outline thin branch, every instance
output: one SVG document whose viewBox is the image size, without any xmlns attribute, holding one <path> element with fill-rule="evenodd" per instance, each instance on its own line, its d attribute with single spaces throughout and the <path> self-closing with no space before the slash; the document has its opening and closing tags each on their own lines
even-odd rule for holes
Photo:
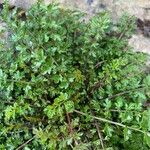
<svg viewBox="0 0 150 150">
<path fill-rule="evenodd" d="M 30 81 L 28 81 L 30 82 L 21 80 L 16 80 L 6 79 L 6 81 L 11 82 L 19 83 L 32 85 L 33 84 L 35 83 Z"/>
<path fill-rule="evenodd" d="M 121 113 L 122 112 L 126 112 L 130 110 L 122 110 L 113 109 L 109 109 L 109 111 L 113 112 L 117 112 Z M 131 110 L 130 111 L 130 112 L 137 113 L 144 113 L 142 111 L 138 112 L 140 111 Z"/>
<path fill-rule="evenodd" d="M 68 124 L 69 133 L 72 134 L 73 132 L 73 130 L 71 124 L 70 114 L 67 112 L 66 113 Z"/>
<path fill-rule="evenodd" d="M 33 136 L 33 137 L 18 147 L 16 150 L 20 150 L 33 140 L 36 136 Z"/>
<path fill-rule="evenodd" d="M 95 68 L 97 68 L 101 66 L 105 61 L 106 63 L 106 60 L 99 62 L 95 65 Z"/>
<path fill-rule="evenodd" d="M 5 101 L 1 101 L 0 104 L 6 104 L 13 105 L 15 103 L 13 102 L 9 101 L 11 102 Z"/>
<path fill-rule="evenodd" d="M 99 81 L 96 83 L 89 89 L 88 94 L 90 95 L 96 90 L 103 86 L 105 84 L 101 81 Z"/>
<path fill-rule="evenodd" d="M 150 107 L 150 102 L 146 102 L 142 105 L 145 107 Z"/>
<path fill-rule="evenodd" d="M 111 96 L 105 98 L 99 99 L 101 100 L 108 99 L 112 99 L 117 97 L 120 96 L 127 94 L 131 92 L 133 92 L 137 90 L 141 90 L 147 87 L 138 87 L 140 88 L 130 89 L 131 90 L 121 92 Z"/>
<path fill-rule="evenodd" d="M 95 91 L 101 87 L 105 86 L 104 85 L 104 82 L 106 78 L 103 79 L 97 82 L 91 87 L 90 87 L 88 91 L 87 90 L 88 95 L 90 95 Z"/>
<path fill-rule="evenodd" d="M 102 149 L 105 150 L 103 140 L 99 127 L 98 123 L 96 119 L 94 119 L 94 124 L 96 128 L 100 142 Z M 95 115 L 95 114 L 91 109 L 91 113 L 94 117 Z"/>
<path fill-rule="evenodd" d="M 99 128 L 97 121 L 95 119 L 95 126 L 97 130 L 98 135 L 100 140 L 100 144 L 101 144 L 103 150 L 105 150 L 102 136 L 100 131 Z"/>
<path fill-rule="evenodd" d="M 120 35 L 118 39 L 121 40 L 123 36 L 124 36 L 128 29 L 128 26 L 131 20 L 129 20 L 133 17 L 131 15 L 128 19 L 128 22 L 125 27 L 123 31 Z"/>
<path fill-rule="evenodd" d="M 69 133 L 72 135 L 73 135 L 73 131 L 74 132 L 72 127 L 71 122 L 70 114 L 67 112 L 66 113 L 68 124 Z M 74 141 L 75 145 L 78 145 L 78 143 L 74 138 Z"/>
<path fill-rule="evenodd" d="M 98 117 L 91 115 L 89 115 L 83 112 L 76 110 L 73 111 L 81 115 L 86 116 L 88 115 L 90 117 L 97 120 L 107 123 L 111 124 L 125 128 L 129 128 L 128 129 L 143 133 L 144 134 L 148 132 L 145 132 L 139 129 L 133 127 L 127 126 L 123 124 L 109 120 L 108 120 L 104 118 Z"/>
</svg>

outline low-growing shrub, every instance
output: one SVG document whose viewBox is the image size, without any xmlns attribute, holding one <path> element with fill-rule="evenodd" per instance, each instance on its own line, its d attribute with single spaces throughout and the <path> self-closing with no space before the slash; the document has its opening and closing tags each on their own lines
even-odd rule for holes
<svg viewBox="0 0 150 150">
<path fill-rule="evenodd" d="M 47 6 L 41 3 L 37 3 L 30 10 L 26 12 L 26 20 L 22 20 L 18 18 L 15 10 L 10 16 L 6 4 L 2 16 L 5 21 L 10 34 L 8 48 L 1 49 L 1 58 L 0 81 L 0 121 L 0 149 L 13 150 L 13 149 L 36 150 L 71 150 L 69 149 L 80 150 L 88 149 L 91 150 L 139 150 L 148 150 L 150 147 L 150 110 L 144 105 L 150 97 L 150 76 L 144 72 L 144 67 L 147 56 L 141 53 L 133 53 L 128 45 L 128 39 L 134 30 L 134 17 L 123 16 L 118 23 L 114 24 L 107 12 L 101 13 L 92 18 L 86 23 L 83 19 L 83 14 L 79 12 L 70 10 L 64 10 L 54 3 Z"/>
</svg>

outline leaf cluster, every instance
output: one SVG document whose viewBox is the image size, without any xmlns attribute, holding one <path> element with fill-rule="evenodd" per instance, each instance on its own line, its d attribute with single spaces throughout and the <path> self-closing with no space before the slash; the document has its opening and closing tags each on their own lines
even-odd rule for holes
<svg viewBox="0 0 150 150">
<path fill-rule="evenodd" d="M 41 3 L 38 3 L 26 12 L 26 19 L 22 20 L 17 17 L 17 11 L 13 11 L 10 16 L 7 5 L 3 12 L 3 19 L 7 23 L 7 27 L 11 33 L 9 39 L 9 47 L 3 47 L 1 57 L 3 57 L 1 64 L 0 75 L 0 121 L 0 149 L 6 149 L 11 150 L 15 149 L 34 150 L 52 150 L 56 149 L 75 150 L 94 149 L 121 150 L 135 150 L 139 149 L 148 150 L 150 147 L 150 136 L 148 132 L 150 129 L 150 110 L 142 105 L 147 102 L 150 97 L 150 75 L 146 74 L 143 69 L 147 58 L 145 54 L 132 52 L 127 41 L 134 29 L 134 17 L 128 17 L 126 14 L 118 23 L 114 24 L 107 12 L 101 13 L 90 19 L 90 22 L 84 22 L 82 12 L 61 9 L 58 4 L 51 4 L 47 6 Z"/>
</svg>

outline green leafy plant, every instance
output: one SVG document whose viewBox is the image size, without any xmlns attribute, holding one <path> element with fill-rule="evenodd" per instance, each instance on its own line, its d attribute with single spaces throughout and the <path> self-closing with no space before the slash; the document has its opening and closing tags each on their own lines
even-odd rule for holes
<svg viewBox="0 0 150 150">
<path fill-rule="evenodd" d="M 3 21 L 4 19 L 10 32 L 9 45 L 2 54 L 3 60 L 0 71 L 0 107 L 1 111 L 0 116 L 0 149 L 14 149 L 18 150 L 41 149 L 53 150 L 58 149 L 71 149 L 78 150 L 91 149 L 124 150 L 128 149 L 135 150 L 139 149 L 148 150 L 150 147 L 150 110 L 143 105 L 148 102 L 150 95 L 149 91 L 150 87 L 150 75 L 146 74 L 144 68 L 147 56 L 141 53 L 133 53 L 128 45 L 127 39 L 134 30 L 134 17 L 128 17 L 125 15 L 117 24 L 113 24 L 109 15 L 106 11 L 92 18 L 87 23 L 82 20 L 83 14 L 77 11 L 65 10 L 55 4 L 51 4 L 47 6 L 42 3 L 38 3 L 26 12 L 26 19 L 22 20 L 17 17 L 17 10 L 10 15 L 6 4 L 3 14 Z"/>
</svg>

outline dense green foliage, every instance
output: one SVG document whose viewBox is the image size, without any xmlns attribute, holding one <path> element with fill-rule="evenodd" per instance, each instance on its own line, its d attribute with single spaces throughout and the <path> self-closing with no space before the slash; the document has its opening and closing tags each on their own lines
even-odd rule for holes
<svg viewBox="0 0 150 150">
<path fill-rule="evenodd" d="M 144 66 L 147 58 L 143 53 L 133 53 L 128 45 L 127 40 L 134 29 L 134 17 L 128 17 L 124 15 L 117 24 L 113 24 L 107 12 L 97 15 L 87 22 L 82 19 L 83 15 L 79 12 L 61 9 L 58 5 L 53 4 L 46 6 L 38 3 L 28 11 L 26 20 L 20 20 L 15 12 L 8 16 L 7 4 L 3 12 L 3 18 L 6 22 L 10 32 L 9 45 L 1 48 L 1 55 L 0 84 L 0 147 L 1 150 L 12 150 L 16 149 L 33 150 L 82 150 L 86 149 L 97 150 L 103 149 L 108 150 L 148 150 L 150 147 L 150 136 L 148 132 L 150 129 L 150 109 L 142 105 L 150 98 L 150 76 L 144 72 Z"/>
</svg>

